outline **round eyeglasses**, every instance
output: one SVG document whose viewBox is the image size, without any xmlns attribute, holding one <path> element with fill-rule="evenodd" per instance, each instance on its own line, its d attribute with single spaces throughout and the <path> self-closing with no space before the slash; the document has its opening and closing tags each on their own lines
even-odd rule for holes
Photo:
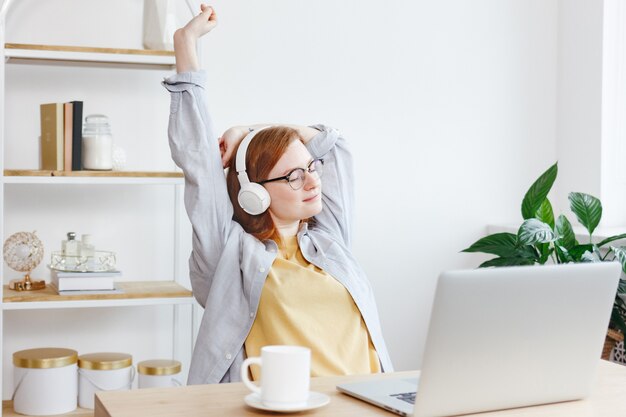
<svg viewBox="0 0 626 417">
<path fill-rule="evenodd" d="M 304 184 L 305 180 L 305 171 L 309 172 L 310 174 L 317 175 L 318 179 L 322 177 L 324 160 L 320 158 L 317 158 L 312 160 L 306 168 L 295 168 L 288 173 L 287 175 L 271 179 L 264 180 L 259 182 L 259 184 L 264 184 L 270 182 L 279 181 L 283 180 L 288 182 L 289 186 L 294 190 L 298 190 L 302 188 Z"/>
</svg>

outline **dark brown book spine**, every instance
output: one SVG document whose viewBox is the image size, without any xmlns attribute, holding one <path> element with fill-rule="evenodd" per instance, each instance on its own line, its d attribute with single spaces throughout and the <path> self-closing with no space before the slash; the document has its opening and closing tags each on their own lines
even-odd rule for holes
<svg viewBox="0 0 626 417">
<path fill-rule="evenodd" d="M 72 146 L 72 171 L 78 171 L 82 170 L 82 128 L 83 106 L 83 101 L 72 101 L 73 107 L 73 128 L 72 135 L 73 133 Z"/>
</svg>

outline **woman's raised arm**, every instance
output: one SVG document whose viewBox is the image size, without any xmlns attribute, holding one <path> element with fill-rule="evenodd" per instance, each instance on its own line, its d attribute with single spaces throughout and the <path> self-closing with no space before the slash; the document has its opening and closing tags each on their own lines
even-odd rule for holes
<svg viewBox="0 0 626 417">
<path fill-rule="evenodd" d="M 205 4 L 201 4 L 201 13 L 193 18 L 183 27 L 177 30 L 174 35 L 174 40 L 176 63 L 176 69 L 178 73 L 194 71 L 198 71 L 200 68 L 196 51 L 197 39 L 209 32 L 217 25 L 217 17 L 213 8 Z"/>
<path fill-rule="evenodd" d="M 172 159 L 183 171 L 185 178 L 184 199 L 185 207 L 193 228 L 193 250 L 189 262 L 190 277 L 194 295 L 203 307 L 214 278 L 223 248 L 233 226 L 232 216 L 233 212 L 220 159 L 219 147 L 213 123 L 208 110 L 205 96 L 206 74 L 200 70 L 196 50 L 197 39 L 210 31 L 216 24 L 215 11 L 203 4 L 201 13 L 193 18 L 182 28 L 177 31 L 175 37 L 175 51 L 178 73 L 164 80 L 163 85 L 171 94 L 171 100 L 168 133 Z"/>
</svg>

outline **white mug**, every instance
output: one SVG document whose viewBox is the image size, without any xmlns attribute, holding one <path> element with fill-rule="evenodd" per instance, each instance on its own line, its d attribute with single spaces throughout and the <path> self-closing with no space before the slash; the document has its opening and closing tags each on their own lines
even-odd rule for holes
<svg viewBox="0 0 626 417">
<path fill-rule="evenodd" d="M 260 357 L 251 357 L 246 359 L 241 366 L 241 377 L 244 384 L 252 391 L 260 395 L 261 401 L 265 406 L 273 408 L 306 406 L 309 396 L 310 374 L 310 349 L 305 347 L 297 346 L 276 345 L 262 347 Z M 248 367 L 253 364 L 261 365 L 261 373 L 260 388 L 250 381 Z"/>
</svg>

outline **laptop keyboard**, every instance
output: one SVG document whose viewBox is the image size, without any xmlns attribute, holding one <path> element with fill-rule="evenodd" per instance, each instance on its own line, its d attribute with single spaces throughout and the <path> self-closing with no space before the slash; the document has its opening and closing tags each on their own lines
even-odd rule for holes
<svg viewBox="0 0 626 417">
<path fill-rule="evenodd" d="M 406 392 L 408 393 L 391 394 L 390 396 L 414 405 L 416 396 L 416 392 Z"/>
</svg>

